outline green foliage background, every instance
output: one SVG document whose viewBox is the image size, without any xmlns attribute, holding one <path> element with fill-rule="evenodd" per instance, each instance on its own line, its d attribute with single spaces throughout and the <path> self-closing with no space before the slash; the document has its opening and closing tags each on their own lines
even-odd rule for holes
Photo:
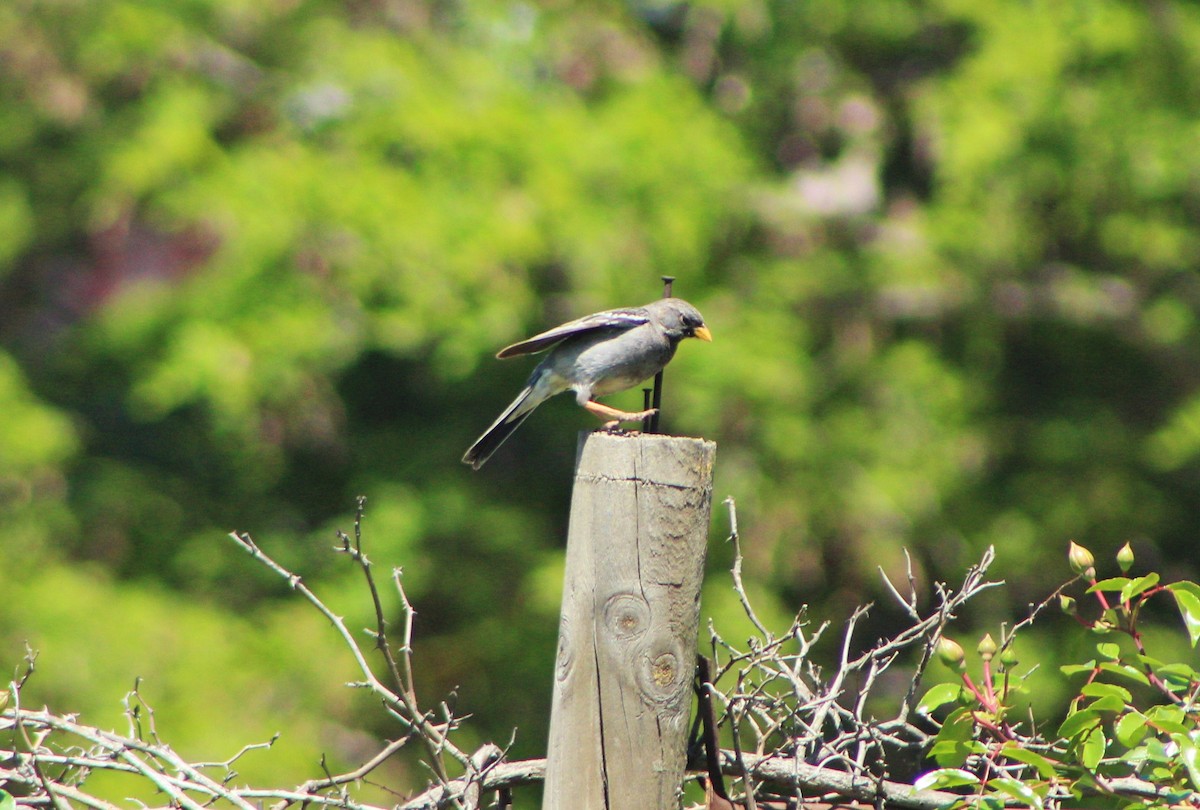
<svg viewBox="0 0 1200 810">
<path fill-rule="evenodd" d="M 323 751 L 333 764 L 358 762 L 390 728 L 340 684 L 351 675 L 330 631 L 223 537 L 245 529 L 361 625 L 370 619 L 355 573 L 329 554 L 335 528 L 349 528 L 356 494 L 368 495 L 367 548 L 380 565 L 400 564 L 418 613 L 418 662 L 429 698 L 454 690 L 476 736 L 504 741 L 519 726 L 513 756 L 539 754 L 545 730 L 575 432 L 593 423 L 566 398 L 550 403 L 477 475 L 457 459 L 518 388 L 529 365 L 492 361 L 496 348 L 570 316 L 656 298 L 662 273 L 706 315 L 717 342 L 683 346 L 668 376 L 666 429 L 718 441 L 717 497 L 737 497 L 753 589 L 764 611 L 840 620 L 854 604 L 881 596 L 878 567 L 902 582 L 907 549 L 920 583 L 954 578 L 991 543 L 1009 586 L 970 621 L 1010 620 L 1068 575 L 1062 557 L 1071 537 L 1105 557 L 1131 538 L 1141 561 L 1172 578 L 1195 577 L 1200 471 L 1200 7 L 1183 1 L 1023 0 L 450 3 L 418 0 L 11 0 L 0 7 L 0 662 L 16 668 L 26 641 L 42 653 L 31 689 L 57 709 L 116 724 L 121 693 L 140 675 L 163 734 L 193 757 L 220 758 L 283 729 L 276 753 L 246 758 L 245 776 L 279 783 L 311 776 Z M 726 581 L 714 573 L 704 611 L 729 628 L 739 621 Z M 1047 673 L 1066 651 L 1044 632 L 1021 642 Z M 728 561 L 718 508 L 711 555 L 715 573 Z M 879 605 L 873 629 L 886 631 L 890 608 Z"/>
</svg>

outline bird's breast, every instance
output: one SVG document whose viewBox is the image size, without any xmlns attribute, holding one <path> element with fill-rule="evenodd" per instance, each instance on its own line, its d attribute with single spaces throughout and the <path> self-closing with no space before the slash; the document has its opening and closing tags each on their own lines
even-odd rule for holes
<svg viewBox="0 0 1200 810">
<path fill-rule="evenodd" d="M 664 367 L 674 353 L 674 345 L 662 335 L 647 326 L 634 329 L 580 346 L 573 363 L 576 378 L 591 390 L 594 397 L 626 390 L 651 377 Z"/>
</svg>

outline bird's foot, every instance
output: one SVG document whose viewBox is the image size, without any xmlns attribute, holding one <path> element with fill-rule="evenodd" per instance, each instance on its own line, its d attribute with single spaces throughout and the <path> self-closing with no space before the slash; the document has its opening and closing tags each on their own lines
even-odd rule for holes
<svg viewBox="0 0 1200 810">
<path fill-rule="evenodd" d="M 621 427 L 622 422 L 616 421 L 604 423 L 598 431 L 609 435 L 622 437 L 642 435 L 643 430 L 639 428 L 628 429 Z"/>
<path fill-rule="evenodd" d="M 583 407 L 597 417 L 605 420 L 604 430 L 611 432 L 624 422 L 641 422 L 657 413 L 657 409 L 650 409 L 638 412 L 629 412 L 621 411 L 593 401 L 588 401 Z"/>
<path fill-rule="evenodd" d="M 622 421 L 614 420 L 605 423 L 600 430 L 605 433 L 618 436 L 626 436 L 635 435 L 643 432 L 638 429 L 625 429 L 621 427 Z"/>
</svg>

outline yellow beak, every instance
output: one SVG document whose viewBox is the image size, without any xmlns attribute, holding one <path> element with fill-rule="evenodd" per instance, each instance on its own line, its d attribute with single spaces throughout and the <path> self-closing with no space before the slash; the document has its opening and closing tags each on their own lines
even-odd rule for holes
<svg viewBox="0 0 1200 810">
<path fill-rule="evenodd" d="M 713 338 L 711 333 L 707 326 L 702 326 L 696 327 L 693 333 L 694 337 L 698 338 L 706 342 L 712 342 Z"/>
</svg>

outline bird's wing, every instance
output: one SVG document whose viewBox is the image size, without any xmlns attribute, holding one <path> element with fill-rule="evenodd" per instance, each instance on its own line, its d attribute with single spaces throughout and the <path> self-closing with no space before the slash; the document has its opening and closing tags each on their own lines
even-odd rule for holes
<svg viewBox="0 0 1200 810">
<path fill-rule="evenodd" d="M 616 309 L 592 314 L 564 324 L 502 349 L 496 356 L 501 359 L 540 352 L 571 336 L 603 329 L 629 329 L 647 323 L 650 319 L 645 309 L 640 308 Z"/>
</svg>

